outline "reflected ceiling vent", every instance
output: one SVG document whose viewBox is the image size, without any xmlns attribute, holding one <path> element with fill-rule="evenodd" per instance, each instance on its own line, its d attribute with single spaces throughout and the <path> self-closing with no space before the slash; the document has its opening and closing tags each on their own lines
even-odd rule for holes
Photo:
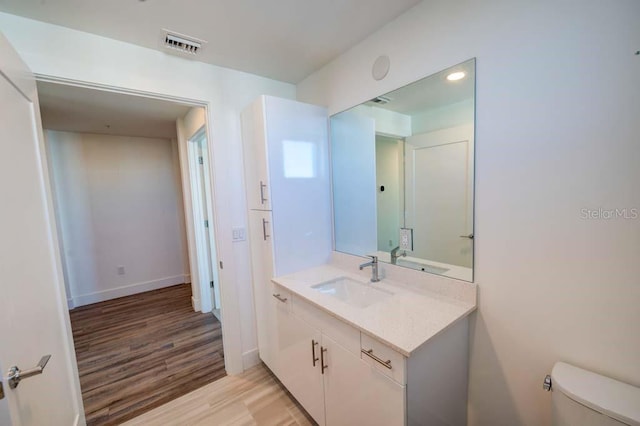
<svg viewBox="0 0 640 426">
<path fill-rule="evenodd" d="M 162 42 L 164 47 L 175 53 L 177 53 L 192 57 L 198 55 L 207 41 L 202 40 L 175 32 L 167 30 L 163 30 L 163 35 Z"/>
<path fill-rule="evenodd" d="M 389 103 L 391 100 L 392 99 L 384 96 L 379 96 L 369 101 L 376 104 L 380 104 L 383 105 Z"/>
</svg>

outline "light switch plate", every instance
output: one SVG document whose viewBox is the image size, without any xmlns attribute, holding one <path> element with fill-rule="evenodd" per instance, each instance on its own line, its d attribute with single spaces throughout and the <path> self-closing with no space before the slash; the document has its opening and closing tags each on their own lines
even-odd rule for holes
<svg viewBox="0 0 640 426">
<path fill-rule="evenodd" d="M 400 228 L 399 245 L 400 249 L 408 251 L 413 251 L 413 228 Z"/>
<path fill-rule="evenodd" d="M 246 239 L 246 232 L 244 227 L 236 227 L 232 229 L 232 241 L 245 241 Z"/>
</svg>

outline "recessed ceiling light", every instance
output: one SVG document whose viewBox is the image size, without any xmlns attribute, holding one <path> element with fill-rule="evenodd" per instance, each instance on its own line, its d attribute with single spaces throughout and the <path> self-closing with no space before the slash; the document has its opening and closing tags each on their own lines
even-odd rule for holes
<svg viewBox="0 0 640 426">
<path fill-rule="evenodd" d="M 447 75 L 446 79 L 450 81 L 455 81 L 463 79 L 466 75 L 466 73 L 462 71 L 457 71 L 459 72 L 453 72 Z"/>
</svg>

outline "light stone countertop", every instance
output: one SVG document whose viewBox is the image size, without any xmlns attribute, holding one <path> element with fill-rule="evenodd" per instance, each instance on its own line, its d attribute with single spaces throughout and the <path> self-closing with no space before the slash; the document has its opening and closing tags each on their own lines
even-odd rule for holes
<svg viewBox="0 0 640 426">
<path fill-rule="evenodd" d="M 430 291 L 424 290 L 385 278 L 377 283 L 368 282 L 362 275 L 328 264 L 283 276 L 275 277 L 272 281 L 335 317 L 386 344 L 407 357 L 420 346 L 459 320 L 467 316 L 476 309 L 475 297 L 471 300 L 456 298 Z M 324 294 L 311 287 L 340 277 L 347 277 L 386 292 L 394 293 L 391 297 L 363 308 L 354 307 L 329 294 Z"/>
</svg>

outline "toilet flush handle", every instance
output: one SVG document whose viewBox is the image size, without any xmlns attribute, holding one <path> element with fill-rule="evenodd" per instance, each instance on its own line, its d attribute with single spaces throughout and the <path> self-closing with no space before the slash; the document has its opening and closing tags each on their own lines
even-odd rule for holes
<svg viewBox="0 0 640 426">
<path fill-rule="evenodd" d="M 551 377 L 550 375 L 546 375 L 546 376 L 543 383 L 543 389 L 546 391 L 551 391 L 552 387 L 552 382 Z"/>
</svg>

